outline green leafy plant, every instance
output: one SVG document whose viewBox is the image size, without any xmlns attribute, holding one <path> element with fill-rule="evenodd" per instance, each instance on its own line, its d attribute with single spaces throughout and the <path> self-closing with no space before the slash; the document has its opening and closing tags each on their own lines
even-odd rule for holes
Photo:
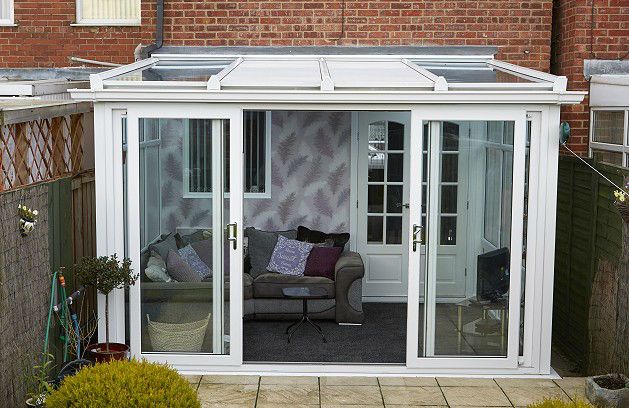
<svg viewBox="0 0 629 408">
<path fill-rule="evenodd" d="M 84 368 L 75 375 L 65 378 L 58 389 L 52 392 L 46 401 L 46 408 L 87 407 L 166 407 L 196 408 L 200 406 L 195 390 L 178 373 L 167 366 L 143 361 L 112 360 L 112 361 Z"/>
<path fill-rule="evenodd" d="M 75 275 L 83 285 L 93 287 L 99 292 L 105 296 L 106 348 L 109 352 L 109 293 L 115 289 L 119 289 L 126 288 L 134 284 L 139 275 L 134 275 L 131 266 L 131 260 L 125 257 L 122 262 L 119 261 L 116 254 L 109 256 L 103 256 L 95 258 L 90 257 L 84 258 L 74 268 Z"/>
<path fill-rule="evenodd" d="M 52 386 L 49 382 L 49 375 L 54 363 L 54 355 L 47 353 L 42 353 L 39 360 L 36 364 L 24 367 L 24 380 L 26 387 L 27 395 L 33 406 L 43 406 L 47 397 L 53 390 Z"/>
<path fill-rule="evenodd" d="M 531 408 L 593 408 L 595 407 L 587 402 L 581 400 L 573 401 L 565 401 L 558 399 L 545 399 L 538 403 L 531 404 L 526 407 Z"/>
</svg>

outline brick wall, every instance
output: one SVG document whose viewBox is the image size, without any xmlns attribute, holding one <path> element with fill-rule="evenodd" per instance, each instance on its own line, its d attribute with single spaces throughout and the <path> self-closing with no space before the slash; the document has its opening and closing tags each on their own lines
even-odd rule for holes
<svg viewBox="0 0 629 408">
<path fill-rule="evenodd" d="M 554 27 L 552 61 L 552 73 L 559 75 L 564 75 L 568 77 L 568 89 L 589 91 L 589 84 L 583 76 L 583 59 L 616 59 L 629 57 L 629 0 L 554 0 Z M 562 107 L 562 120 L 569 121 L 572 129 L 572 136 L 569 144 L 574 150 L 587 155 L 589 120 L 589 112 L 588 97 L 582 104 Z"/>
<path fill-rule="evenodd" d="M 442 1 L 370 0 L 364 1 L 346 0 L 344 7 L 342 1 L 286 0 L 280 2 L 273 0 L 165 0 L 165 44 L 172 45 L 399 45 L 492 45 L 500 47 L 499 58 L 548 72 L 550 53 L 552 0 L 472 0 Z M 0 67 L 43 67 L 70 66 L 69 56 L 123 63 L 130 62 L 137 43 L 151 43 L 154 34 L 155 0 L 142 0 L 143 27 L 74 27 L 69 24 L 75 20 L 75 0 L 60 0 L 45 2 L 15 0 L 15 17 L 19 27 L 0 27 Z M 342 29 L 343 13 L 345 22 Z"/>
</svg>

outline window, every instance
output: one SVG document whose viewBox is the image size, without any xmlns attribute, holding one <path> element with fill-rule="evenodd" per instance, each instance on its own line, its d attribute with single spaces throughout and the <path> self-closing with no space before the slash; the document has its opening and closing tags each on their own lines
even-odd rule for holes
<svg viewBox="0 0 629 408">
<path fill-rule="evenodd" d="M 270 112 L 260 111 L 245 111 L 243 121 L 244 153 L 244 191 L 246 197 L 270 197 L 271 177 L 269 165 L 271 151 L 270 144 Z M 212 120 L 191 119 L 186 122 L 186 129 L 184 133 L 184 197 L 211 197 L 211 190 L 212 170 L 210 154 L 212 150 L 212 140 L 206 137 L 211 133 Z M 225 137 L 224 143 L 229 144 L 229 128 L 223 130 Z M 229 157 L 225 157 L 225 169 L 229 169 Z M 228 178 L 226 178 L 225 192 L 229 192 Z"/>
<path fill-rule="evenodd" d="M 616 108 L 602 109 L 596 109 L 591 110 L 590 143 L 590 156 L 596 161 L 604 162 L 625 167 L 629 166 L 629 143 L 627 125 L 629 110 Z"/>
<path fill-rule="evenodd" d="M 14 11 L 13 0 L 0 0 L 0 25 L 14 25 Z"/>
<path fill-rule="evenodd" d="M 140 11 L 140 0 L 77 0 L 77 23 L 89 25 L 139 25 L 141 20 Z"/>
</svg>

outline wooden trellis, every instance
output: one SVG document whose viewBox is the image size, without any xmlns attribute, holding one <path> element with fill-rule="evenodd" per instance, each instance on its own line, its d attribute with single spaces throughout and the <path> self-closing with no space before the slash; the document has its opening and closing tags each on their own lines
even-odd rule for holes
<svg viewBox="0 0 629 408">
<path fill-rule="evenodd" d="M 90 110 L 89 104 L 64 103 L 56 105 L 51 105 L 17 109 L 2 110 L 0 118 L 0 192 L 23 186 L 64 176 L 78 173 L 81 169 L 83 153 L 82 144 L 84 133 L 83 119 L 84 113 Z"/>
</svg>

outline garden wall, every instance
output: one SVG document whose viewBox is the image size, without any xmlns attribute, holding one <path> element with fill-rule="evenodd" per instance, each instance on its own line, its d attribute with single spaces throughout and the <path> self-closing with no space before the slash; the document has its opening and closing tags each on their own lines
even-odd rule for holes
<svg viewBox="0 0 629 408">
<path fill-rule="evenodd" d="M 577 159 L 569 157 L 560 157 L 559 167 L 557 225 L 553 321 L 553 343 L 556 348 L 579 364 L 583 372 L 598 373 L 616 370 L 626 370 L 629 366 L 629 308 L 627 304 L 629 297 L 629 231 L 614 204 L 614 187 Z M 628 169 L 597 163 L 594 167 L 620 186 L 629 174 Z"/>
<path fill-rule="evenodd" d="M 93 191 L 93 172 L 72 177 L 61 178 L 52 182 L 37 184 L 0 193 L 0 329 L 0 359 L 2 363 L 0 373 L 0 406 L 23 406 L 26 392 L 23 375 L 26 365 L 31 365 L 41 354 L 43 349 L 46 323 L 50 297 L 52 272 L 66 266 L 67 291 L 72 291 L 76 285 L 71 274 L 71 266 L 82 256 L 94 255 L 95 249 Z M 17 207 L 19 202 L 39 211 L 38 223 L 28 236 L 22 237 L 19 230 L 19 217 Z M 62 358 L 60 332 L 56 326 L 51 333 L 51 351 L 56 357 L 57 371 Z M 94 294 L 88 294 L 83 313 L 89 313 L 94 307 Z"/>
</svg>

